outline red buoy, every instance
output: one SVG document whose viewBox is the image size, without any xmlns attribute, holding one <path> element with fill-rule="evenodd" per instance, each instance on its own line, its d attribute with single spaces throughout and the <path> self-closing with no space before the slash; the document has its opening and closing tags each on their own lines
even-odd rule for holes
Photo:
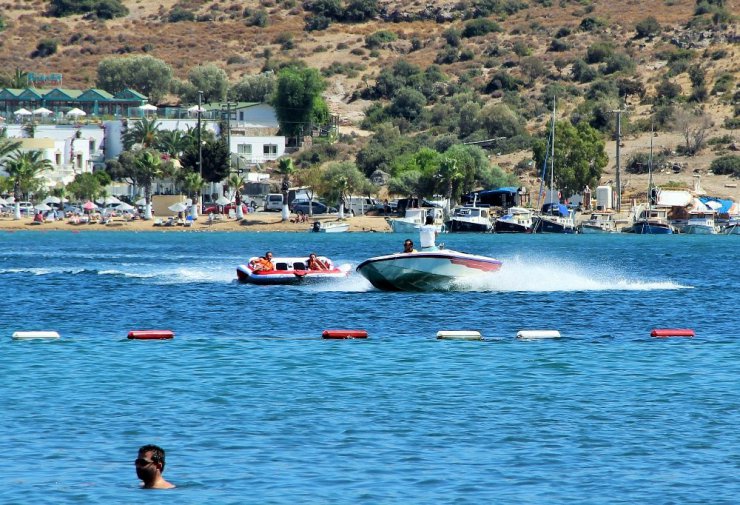
<svg viewBox="0 0 740 505">
<path fill-rule="evenodd" d="M 367 338 L 368 334 L 366 330 L 338 329 L 328 329 L 323 331 L 322 338 L 327 339 L 360 339 Z"/>
<path fill-rule="evenodd" d="M 171 339 L 174 337 L 174 332 L 170 330 L 133 330 L 128 333 L 128 339 L 152 340 Z"/>
<path fill-rule="evenodd" d="M 653 329 L 650 336 L 659 338 L 676 337 L 695 337 L 695 332 L 691 329 L 669 329 L 664 328 L 660 329 Z"/>
</svg>

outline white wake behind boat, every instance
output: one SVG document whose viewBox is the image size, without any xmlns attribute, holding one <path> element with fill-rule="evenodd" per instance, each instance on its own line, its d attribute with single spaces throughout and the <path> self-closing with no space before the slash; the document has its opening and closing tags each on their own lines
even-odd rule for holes
<svg viewBox="0 0 740 505">
<path fill-rule="evenodd" d="M 348 264 L 337 266 L 329 259 L 323 256 L 316 256 L 328 268 L 324 270 L 309 270 L 307 266 L 308 261 L 307 257 L 276 257 L 272 259 L 275 270 L 254 270 L 253 266 L 259 258 L 255 257 L 251 258 L 247 264 L 237 265 L 237 278 L 240 282 L 265 285 L 274 285 L 297 284 L 336 280 L 347 278 L 352 267 Z"/>
<path fill-rule="evenodd" d="M 400 253 L 370 258 L 359 264 L 356 270 L 376 288 L 387 291 L 448 291 L 464 288 L 464 282 L 483 274 L 498 271 L 503 263 L 497 259 L 449 250 L 437 250 L 411 253 Z"/>
</svg>

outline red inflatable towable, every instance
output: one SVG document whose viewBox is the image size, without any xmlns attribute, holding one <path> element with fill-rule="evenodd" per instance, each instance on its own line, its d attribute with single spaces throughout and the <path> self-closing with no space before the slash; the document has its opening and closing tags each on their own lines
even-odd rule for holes
<svg viewBox="0 0 740 505">
<path fill-rule="evenodd" d="M 695 332 L 691 329 L 662 329 L 653 329 L 650 336 L 659 338 L 676 337 L 695 337 Z"/>
<path fill-rule="evenodd" d="M 328 329 L 323 331 L 322 338 L 327 339 L 363 339 L 368 337 L 368 332 L 365 330 L 339 329 Z"/>
<path fill-rule="evenodd" d="M 172 339 L 174 336 L 174 332 L 170 330 L 133 330 L 128 333 L 128 339 L 153 340 Z"/>
</svg>

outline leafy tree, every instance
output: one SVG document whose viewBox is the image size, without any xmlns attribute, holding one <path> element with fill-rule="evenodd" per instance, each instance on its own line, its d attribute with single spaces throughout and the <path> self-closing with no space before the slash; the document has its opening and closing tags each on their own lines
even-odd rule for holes
<svg viewBox="0 0 740 505">
<path fill-rule="evenodd" d="M 104 194 L 104 189 L 106 185 L 102 183 L 101 177 L 98 174 L 102 172 L 94 173 L 87 173 L 77 174 L 72 182 L 68 184 L 67 191 L 77 199 L 84 200 L 93 200 Z M 108 177 L 107 181 L 110 181 L 110 177 Z"/>
<path fill-rule="evenodd" d="M 2 128 L 2 135 L 0 135 L 0 163 L 7 157 L 16 153 L 21 145 L 21 141 L 12 140 L 5 137 L 6 130 Z"/>
<path fill-rule="evenodd" d="M 203 91 L 203 101 L 207 103 L 223 101 L 226 97 L 228 88 L 228 78 L 224 70 L 213 64 L 198 65 L 189 71 L 188 77 L 190 82 L 197 91 Z M 197 101 L 197 95 L 185 97 L 189 103 L 194 103 Z"/>
<path fill-rule="evenodd" d="M 590 64 L 600 63 L 605 61 L 614 54 L 614 48 L 612 44 L 607 42 L 596 42 L 587 48 L 586 62 Z"/>
<path fill-rule="evenodd" d="M 161 133 L 159 129 L 161 125 L 156 119 L 149 119 L 145 117 L 138 120 L 126 130 L 122 137 L 124 148 L 130 150 L 136 143 L 145 148 L 155 147 L 158 141 L 158 137 Z"/>
<path fill-rule="evenodd" d="M 263 74 L 246 76 L 229 89 L 228 96 L 229 100 L 252 102 L 268 102 L 276 87 L 276 79 L 274 74 L 261 73 Z"/>
<path fill-rule="evenodd" d="M 156 140 L 154 147 L 159 151 L 172 157 L 172 158 L 179 159 L 184 151 L 187 147 L 190 141 L 186 134 L 180 130 L 166 130 L 157 132 Z"/>
<path fill-rule="evenodd" d="M 201 135 L 202 149 L 201 147 L 203 165 L 202 170 L 203 179 L 207 182 L 219 182 L 225 179 L 229 173 L 229 165 L 230 153 L 225 141 L 220 139 L 217 139 L 210 133 Z M 196 130 L 189 132 L 190 141 L 180 159 L 183 166 L 192 171 L 200 174 L 201 172 L 198 167 L 199 155 Z"/>
<path fill-rule="evenodd" d="M 357 166 L 367 177 L 377 169 L 395 175 L 397 165 L 396 162 L 401 155 L 415 150 L 415 145 L 412 140 L 408 137 L 401 136 L 399 128 L 389 123 L 384 123 L 377 126 L 375 130 L 375 134 L 365 146 L 358 151 L 355 161 Z"/>
<path fill-rule="evenodd" d="M 289 67 L 280 71 L 278 75 L 277 89 L 272 102 L 283 134 L 287 136 L 296 136 L 302 131 L 308 132 L 311 121 L 318 109 L 324 108 L 328 109 L 321 95 L 326 86 L 325 82 L 316 69 L 300 69 Z"/>
<path fill-rule="evenodd" d="M 388 182 L 388 189 L 389 193 L 411 197 L 420 196 L 424 194 L 421 181 L 422 175 L 420 171 L 415 170 L 411 171 L 405 171 L 400 173 L 396 176 L 391 178 Z"/>
<path fill-rule="evenodd" d="M 323 175 L 325 191 L 325 196 L 329 202 L 337 202 L 341 205 L 346 202 L 349 195 L 368 195 L 372 193 L 374 189 L 371 182 L 363 175 L 354 163 L 347 161 L 342 162 L 335 162 L 328 165 Z"/>
<path fill-rule="evenodd" d="M 37 45 L 36 49 L 32 52 L 31 57 L 35 58 L 40 56 L 41 58 L 53 55 L 57 52 L 58 45 L 58 41 L 55 39 L 42 39 Z"/>
<path fill-rule="evenodd" d="M 573 79 L 581 83 L 587 83 L 593 81 L 598 75 L 595 69 L 589 66 L 587 62 L 581 59 L 578 59 L 573 62 L 571 72 Z"/>
<path fill-rule="evenodd" d="M 183 21 L 195 21 L 195 14 L 191 11 L 186 9 L 179 5 L 175 5 L 170 11 L 167 20 L 171 23 L 175 23 Z"/>
<path fill-rule="evenodd" d="M 111 93 L 117 93 L 129 87 L 149 97 L 151 102 L 156 103 L 167 93 L 172 79 L 172 68 L 164 62 L 151 56 L 134 56 L 123 58 L 105 58 L 98 64 L 97 79 L 97 86 Z"/>
<path fill-rule="evenodd" d="M 197 198 L 201 191 L 205 183 L 205 182 L 198 172 L 187 171 L 180 171 L 180 183 L 182 188 L 189 196 Z"/>
<path fill-rule="evenodd" d="M 520 118 L 506 104 L 500 103 L 496 103 L 485 106 L 480 112 L 477 120 L 491 137 L 504 137 L 511 138 L 524 132 L 524 125 Z"/>
<path fill-rule="evenodd" d="M 152 191 L 152 187 L 154 180 L 162 177 L 162 162 L 160 154 L 156 151 L 151 149 L 145 149 L 136 153 L 134 160 L 135 176 L 139 186 L 144 189 L 144 193 L 146 205 L 145 219 L 151 218 L 150 211 L 150 206 Z"/>
<path fill-rule="evenodd" d="M 343 19 L 352 22 L 362 22 L 374 18 L 379 13 L 378 0 L 349 0 L 346 5 L 343 12 Z"/>
<path fill-rule="evenodd" d="M 422 93 L 412 88 L 402 88 L 394 98 L 391 103 L 389 109 L 390 114 L 397 117 L 402 117 L 412 121 L 420 115 L 426 103 L 426 99 Z"/>
<path fill-rule="evenodd" d="M 721 175 L 732 175 L 736 177 L 740 177 L 740 156 L 736 155 L 727 155 L 715 158 L 709 166 L 713 173 Z"/>
<path fill-rule="evenodd" d="M 129 11 L 119 0 L 51 0 L 49 10 L 49 14 L 56 17 L 63 17 L 76 14 L 92 14 L 101 19 L 111 19 L 115 17 L 122 17 L 128 15 Z"/>
<path fill-rule="evenodd" d="M 466 22 L 463 29 L 462 34 L 463 37 L 467 38 L 485 35 L 494 32 L 501 32 L 502 30 L 501 26 L 496 22 L 486 18 L 478 18 Z"/>
<path fill-rule="evenodd" d="M 605 143 L 600 132 L 584 122 L 580 122 L 577 126 L 573 126 L 568 120 L 556 122 L 555 135 L 555 154 L 553 159 L 548 159 L 548 171 L 551 163 L 554 159 L 554 175 L 555 184 L 565 199 L 579 192 L 587 185 L 595 187 L 601 177 L 602 169 L 608 164 L 608 159 L 605 149 Z M 551 157 L 547 144 L 543 139 L 534 143 L 534 158 L 536 166 L 542 166 L 546 157 Z"/>
</svg>

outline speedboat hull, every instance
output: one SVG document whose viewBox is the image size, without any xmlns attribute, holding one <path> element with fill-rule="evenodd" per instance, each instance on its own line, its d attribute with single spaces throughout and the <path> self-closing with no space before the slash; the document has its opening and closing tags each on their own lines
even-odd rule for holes
<svg viewBox="0 0 740 505">
<path fill-rule="evenodd" d="M 674 234 L 672 227 L 670 225 L 663 223 L 654 223 L 643 221 L 633 223 L 631 228 L 627 229 L 627 232 L 637 234 Z"/>
<path fill-rule="evenodd" d="M 492 226 L 490 221 L 468 221 L 468 220 L 452 218 L 446 225 L 450 233 L 451 232 L 469 232 L 486 233 L 492 231 Z"/>
<path fill-rule="evenodd" d="M 275 270 L 261 271 L 252 269 L 253 262 L 258 258 L 251 258 L 247 264 L 238 265 L 236 270 L 238 282 L 262 285 L 291 285 L 324 282 L 346 278 L 349 274 L 351 267 L 346 265 L 335 266 L 328 258 L 320 257 L 318 258 L 330 268 L 323 270 L 310 270 L 306 267 L 307 262 L 305 258 L 273 258 Z"/>
<path fill-rule="evenodd" d="M 489 257 L 473 255 L 450 250 L 429 251 L 431 252 L 402 253 L 371 258 L 359 264 L 356 270 L 376 288 L 387 291 L 448 291 L 457 289 L 462 281 L 484 274 L 498 271 L 502 265 L 501 261 Z"/>
</svg>

